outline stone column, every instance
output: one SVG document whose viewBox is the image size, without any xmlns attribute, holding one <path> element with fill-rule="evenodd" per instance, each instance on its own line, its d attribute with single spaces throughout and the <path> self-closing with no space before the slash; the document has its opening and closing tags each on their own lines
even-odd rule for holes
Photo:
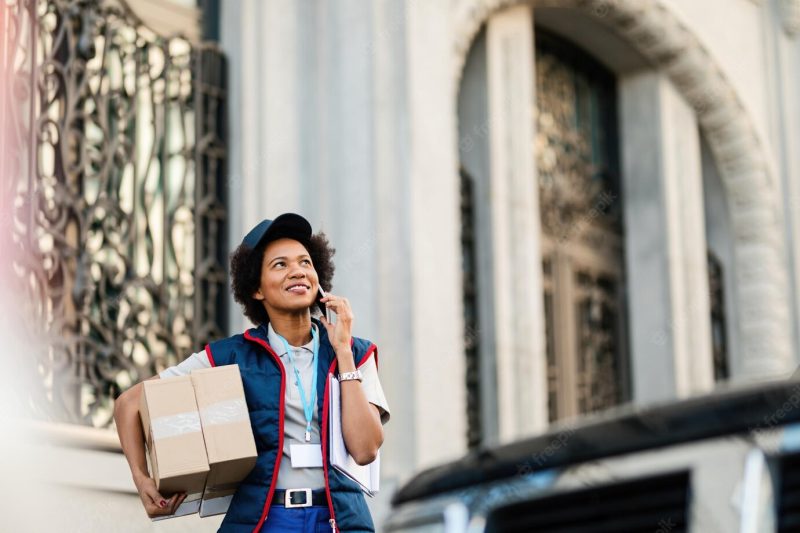
<svg viewBox="0 0 800 533">
<path fill-rule="evenodd" d="M 408 397 L 415 402 L 414 421 L 416 469 L 457 457 L 466 451 L 465 364 L 464 360 L 461 273 L 459 191 L 455 116 L 456 92 L 452 75 L 446 67 L 451 61 L 451 16 L 449 4 L 437 2 L 408 2 L 406 23 L 408 76 L 406 80 L 409 124 L 408 199 L 410 207 L 406 237 L 409 242 L 411 282 L 398 305 L 409 305 L 412 336 L 407 341 L 405 350 L 396 356 L 409 358 L 413 376 L 406 385 Z"/>
<path fill-rule="evenodd" d="M 376 285 L 376 338 L 379 343 L 379 370 L 383 388 L 392 411 L 392 419 L 385 429 L 385 440 L 381 450 L 381 490 L 377 497 L 368 501 L 376 526 L 387 518 L 391 509 L 390 498 L 401 483 L 405 482 L 416 469 L 416 417 L 425 415 L 417 407 L 425 401 L 417 402 L 414 398 L 414 375 L 412 303 L 409 296 L 413 276 L 410 262 L 411 246 L 408 232 L 410 227 L 410 207 L 408 118 L 406 48 L 406 14 L 404 2 L 382 1 L 373 3 L 373 38 L 371 46 L 363 51 L 372 55 L 374 71 L 373 86 L 374 137 L 373 167 L 375 224 L 371 229 L 375 235 L 374 249 Z"/>
<path fill-rule="evenodd" d="M 628 278 L 634 400 L 639 403 L 671 399 L 710 390 L 713 386 L 708 279 L 707 273 L 700 146 L 697 121 L 692 110 L 667 79 L 658 73 L 646 72 L 621 79 L 620 86 L 626 264 Z"/>
<path fill-rule="evenodd" d="M 298 54 L 296 33 L 298 28 L 297 5 L 289 0 L 262 2 L 255 0 L 243 0 L 224 4 L 221 13 L 221 45 L 228 60 L 229 158 L 228 162 L 229 240 L 232 249 L 239 243 L 246 232 L 262 219 L 275 216 L 281 212 L 302 210 L 300 163 L 300 129 L 298 117 L 299 69 L 296 59 Z M 250 325 L 231 298 L 229 328 L 230 332 L 240 332 Z"/>
<path fill-rule="evenodd" d="M 310 80 L 314 88 L 302 102 L 300 113 L 309 124 L 308 134 L 297 140 L 305 152 L 303 163 L 309 181 L 303 192 L 310 215 L 328 235 L 336 249 L 336 270 L 333 291 L 350 299 L 357 322 L 355 335 L 376 339 L 378 331 L 376 261 L 378 237 L 376 226 L 375 134 L 374 85 L 375 58 L 372 4 L 351 0 L 337 0 L 317 3 L 304 28 L 304 40 L 316 53 L 307 53 L 302 67 L 314 73 Z"/>
<path fill-rule="evenodd" d="M 489 19 L 487 30 L 487 62 L 489 106 L 491 175 L 490 181 L 493 271 L 492 296 L 494 300 L 494 329 L 498 400 L 499 438 L 501 442 L 543 430 L 547 424 L 547 394 L 543 299 L 541 266 L 539 201 L 533 150 L 534 60 L 533 21 L 530 6 L 524 5 L 501 11 Z"/>
<path fill-rule="evenodd" d="M 793 328 L 793 352 L 788 359 L 788 368 L 795 369 L 800 361 L 798 351 L 800 347 L 800 247 L 797 242 L 800 235 L 800 152 L 796 148 L 800 142 L 800 106 L 797 95 L 800 90 L 800 48 L 798 37 L 800 30 L 800 0 L 783 0 L 783 10 L 767 10 L 772 16 L 765 16 L 763 27 L 765 38 L 773 45 L 767 48 L 774 55 L 772 80 L 767 80 L 772 97 L 770 111 L 775 132 L 776 169 L 780 174 L 780 196 L 783 202 L 784 222 L 784 245 L 787 257 L 789 291 L 787 291 Z M 783 17 L 786 32 L 771 31 L 779 22 L 778 17 Z"/>
</svg>

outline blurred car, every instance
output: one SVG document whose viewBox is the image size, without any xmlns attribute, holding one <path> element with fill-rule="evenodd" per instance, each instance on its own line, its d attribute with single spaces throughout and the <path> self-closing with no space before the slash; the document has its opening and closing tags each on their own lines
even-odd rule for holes
<svg viewBox="0 0 800 533">
<path fill-rule="evenodd" d="M 383 530 L 394 533 L 519 532 L 647 532 L 652 533 L 705 532 L 800 532 L 800 380 L 795 379 L 722 390 L 709 395 L 646 408 L 624 408 L 553 429 L 545 434 L 494 448 L 477 450 L 454 462 L 423 471 L 408 482 L 393 496 L 393 510 Z"/>
</svg>

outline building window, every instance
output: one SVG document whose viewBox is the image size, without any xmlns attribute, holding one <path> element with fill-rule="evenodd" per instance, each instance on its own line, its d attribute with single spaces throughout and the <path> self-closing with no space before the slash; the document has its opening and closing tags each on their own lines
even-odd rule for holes
<svg viewBox="0 0 800 533">
<path fill-rule="evenodd" d="M 157 35 L 120 3 L 36 0 L 4 7 L 7 32 L 0 35 L 2 49 L 14 51 L 15 61 L 3 64 L 3 78 L 11 80 L 15 90 L 0 93 L 3 116 L 0 145 L 10 149 L 3 161 L 3 175 L 11 177 L 0 201 L 14 219 L 9 237 L 14 267 L 6 274 L 18 280 L 29 321 L 41 345 L 31 353 L 31 366 L 38 369 L 42 391 L 32 391 L 30 399 L 41 417 L 104 428 L 111 424 L 114 398 L 131 385 L 201 349 L 206 341 L 223 335 L 226 303 L 225 184 L 224 108 L 225 104 L 224 58 L 213 48 Z"/>
<path fill-rule="evenodd" d="M 464 342 L 466 362 L 467 418 L 467 442 L 470 449 L 480 446 L 483 436 L 483 429 L 481 417 L 480 365 L 478 333 L 479 329 L 476 258 L 474 181 L 462 168 L 460 173 L 461 199 L 461 238 L 463 285 L 462 289 L 464 316 Z"/>
<path fill-rule="evenodd" d="M 725 314 L 724 275 L 722 263 L 713 253 L 708 251 L 708 271 L 710 298 L 711 327 L 713 364 L 715 381 L 725 380 L 729 377 L 727 341 L 727 334 Z"/>
<path fill-rule="evenodd" d="M 542 239 L 549 415 L 551 421 L 607 408 L 629 400 L 629 387 L 624 294 L 625 283 L 621 210 L 622 202 L 619 176 L 615 81 L 613 75 L 585 53 L 566 41 L 537 28 L 536 36 L 536 129 L 535 150 L 539 185 Z"/>
</svg>

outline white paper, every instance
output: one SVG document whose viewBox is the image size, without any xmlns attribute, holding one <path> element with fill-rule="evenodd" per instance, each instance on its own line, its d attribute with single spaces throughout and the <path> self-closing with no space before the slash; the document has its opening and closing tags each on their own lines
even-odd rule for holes
<svg viewBox="0 0 800 533">
<path fill-rule="evenodd" d="M 226 496 L 202 500 L 199 510 L 199 514 L 200 518 L 226 513 L 233 497 L 233 495 Z"/>
<path fill-rule="evenodd" d="M 290 451 L 291 463 L 293 468 L 304 468 L 323 467 L 322 461 L 321 444 L 290 444 Z"/>
<path fill-rule="evenodd" d="M 341 426 L 341 413 L 340 384 L 336 377 L 331 374 L 330 379 L 329 418 L 329 429 L 330 437 L 329 441 L 331 465 L 339 471 L 360 485 L 362 490 L 371 497 L 379 491 L 380 467 L 380 449 L 375 460 L 367 465 L 358 465 L 351 455 L 347 452 L 343 437 Z"/>
</svg>

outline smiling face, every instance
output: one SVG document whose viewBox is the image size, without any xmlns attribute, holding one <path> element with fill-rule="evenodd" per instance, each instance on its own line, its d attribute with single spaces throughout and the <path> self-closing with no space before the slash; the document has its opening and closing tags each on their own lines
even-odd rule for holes
<svg viewBox="0 0 800 533">
<path fill-rule="evenodd" d="M 319 285 L 318 276 L 307 250 L 301 243 L 293 239 L 281 238 L 269 243 L 265 249 L 261 268 L 260 287 L 252 296 L 256 299 L 262 301 L 268 314 L 273 317 L 275 313 L 294 314 L 308 312 L 315 301 Z"/>
</svg>

